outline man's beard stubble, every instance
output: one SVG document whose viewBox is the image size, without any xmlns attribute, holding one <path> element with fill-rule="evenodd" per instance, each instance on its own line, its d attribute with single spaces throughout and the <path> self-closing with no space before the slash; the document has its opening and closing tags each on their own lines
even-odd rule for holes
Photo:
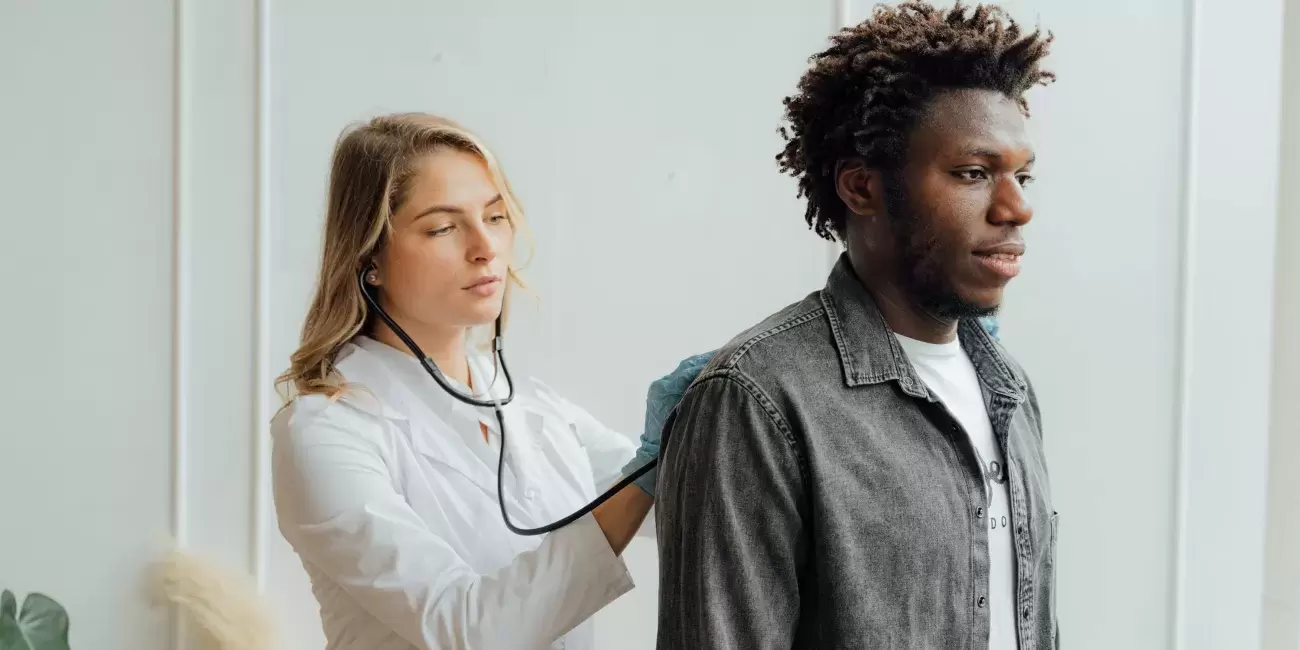
<svg viewBox="0 0 1300 650">
<path fill-rule="evenodd" d="M 916 305 L 935 318 L 950 320 L 991 316 L 997 314 L 998 306 L 986 307 L 965 300 L 959 295 L 944 268 L 945 252 L 930 219 L 924 218 L 913 206 L 903 182 L 896 177 L 886 177 L 885 201 L 896 251 L 896 276 L 902 284 L 901 288 Z"/>
</svg>

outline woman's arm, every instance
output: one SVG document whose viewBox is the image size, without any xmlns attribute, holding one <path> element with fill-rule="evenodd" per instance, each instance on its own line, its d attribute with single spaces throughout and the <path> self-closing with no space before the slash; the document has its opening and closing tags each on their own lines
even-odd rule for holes
<svg viewBox="0 0 1300 650">
<path fill-rule="evenodd" d="M 329 577 L 362 607 L 406 641 L 423 650 L 451 647 L 476 650 L 532 647 L 555 640 L 633 587 L 625 566 L 612 549 L 631 524 L 626 515 L 593 514 L 547 536 L 536 550 L 520 554 L 507 566 L 487 574 L 477 574 L 446 542 L 443 531 L 431 530 L 398 493 L 381 454 L 384 425 L 342 404 L 334 404 L 309 412 L 283 411 L 273 425 L 273 489 L 280 530 L 303 560 Z"/>
<path fill-rule="evenodd" d="M 634 483 L 621 490 L 599 506 L 592 513 L 614 553 L 621 554 L 640 528 L 655 500 Z"/>
</svg>

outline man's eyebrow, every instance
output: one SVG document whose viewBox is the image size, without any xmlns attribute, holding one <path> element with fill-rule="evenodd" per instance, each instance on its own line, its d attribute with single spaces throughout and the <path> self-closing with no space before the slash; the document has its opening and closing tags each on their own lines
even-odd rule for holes
<svg viewBox="0 0 1300 650">
<path fill-rule="evenodd" d="M 1000 160 L 1004 158 L 1001 152 L 986 147 L 976 146 L 964 150 L 963 155 L 969 157 L 982 157 L 996 160 Z M 1036 159 L 1036 153 L 1031 153 L 1030 158 L 1026 161 L 1025 166 L 1033 164 Z"/>
</svg>

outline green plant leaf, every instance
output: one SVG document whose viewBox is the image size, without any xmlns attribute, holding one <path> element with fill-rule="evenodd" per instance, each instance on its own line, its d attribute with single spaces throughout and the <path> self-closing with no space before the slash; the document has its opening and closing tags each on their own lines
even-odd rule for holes
<svg viewBox="0 0 1300 650">
<path fill-rule="evenodd" d="M 40 593 L 29 594 L 24 600 L 21 612 L 17 611 L 16 599 L 10 591 L 6 590 L 0 596 L 0 650 L 69 650 L 69 634 L 70 622 L 66 611 L 54 600 Z"/>
<path fill-rule="evenodd" d="M 0 595 L 0 650 L 30 650 L 30 646 L 24 637 L 17 620 L 17 605 L 13 593 L 5 589 Z"/>
</svg>

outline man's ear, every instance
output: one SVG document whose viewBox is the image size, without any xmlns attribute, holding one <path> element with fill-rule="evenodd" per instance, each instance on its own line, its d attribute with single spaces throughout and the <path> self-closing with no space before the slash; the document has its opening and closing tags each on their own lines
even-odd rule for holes
<svg viewBox="0 0 1300 650">
<path fill-rule="evenodd" d="M 883 211 L 883 186 L 881 174 L 876 170 L 868 168 L 861 158 L 844 159 L 837 163 L 835 171 L 835 184 L 838 195 L 844 203 L 850 215 L 875 216 Z"/>
</svg>

